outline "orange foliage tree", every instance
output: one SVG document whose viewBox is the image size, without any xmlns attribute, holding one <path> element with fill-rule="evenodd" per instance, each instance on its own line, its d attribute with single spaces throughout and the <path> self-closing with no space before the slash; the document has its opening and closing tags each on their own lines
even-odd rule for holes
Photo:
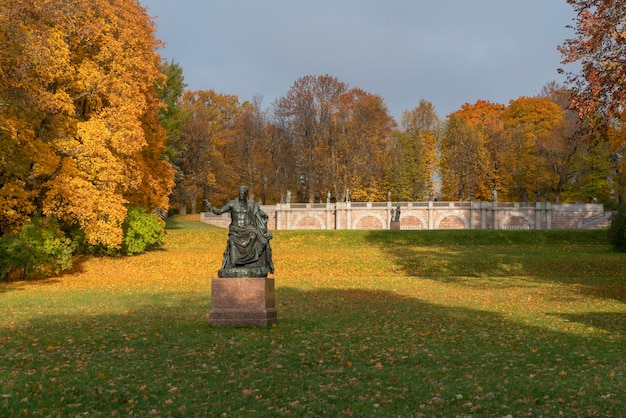
<svg viewBox="0 0 626 418">
<path fill-rule="evenodd" d="M 385 167 L 389 162 L 387 150 L 389 137 L 395 124 L 381 97 L 347 85 L 328 75 L 320 76 L 306 76 L 296 80 L 286 95 L 277 100 L 275 113 L 280 129 L 290 137 L 293 145 L 297 184 L 290 185 L 298 190 L 299 199 L 306 201 L 324 200 L 329 191 L 334 198 L 344 200 L 347 194 L 358 200 L 378 200 L 384 198 L 388 189 Z"/>
<path fill-rule="evenodd" d="M 510 152 L 505 155 L 506 161 L 505 165 L 509 173 L 511 182 L 508 188 L 511 197 L 527 201 L 537 190 L 542 191 L 550 190 L 555 181 L 555 171 L 548 168 L 551 162 L 549 154 L 556 145 L 556 136 L 562 135 L 564 120 L 564 110 L 548 97 L 521 97 L 510 102 L 504 113 L 507 125 L 507 136 L 510 143 Z"/>
<path fill-rule="evenodd" d="M 576 37 L 566 40 L 559 48 L 563 58 L 563 64 L 581 63 L 580 73 L 568 73 L 568 82 L 575 90 L 577 94 L 574 100 L 574 104 L 581 114 L 589 115 L 598 111 L 609 118 L 622 112 L 626 97 L 626 68 L 623 63 L 626 52 L 626 3 L 619 0 L 567 0 L 577 15 L 575 29 Z"/>
<path fill-rule="evenodd" d="M 279 118 L 274 118 L 269 121 L 265 127 L 258 150 L 258 155 L 263 156 L 262 163 L 258 168 L 260 172 L 262 188 L 261 189 L 261 198 L 267 203 L 285 202 L 287 197 L 287 191 L 292 189 L 299 183 L 294 156 L 294 146 L 288 131 L 283 128 L 284 124 Z"/>
<path fill-rule="evenodd" d="M 122 225 L 129 202 L 144 205 L 149 209 L 167 206 L 166 198 L 171 188 L 171 167 L 161 159 L 166 133 L 158 124 L 157 110 L 162 104 L 155 96 L 154 84 L 163 77 L 159 69 L 160 58 L 155 51 L 161 45 L 154 37 L 155 27 L 137 0 L 43 0 L 35 2 L 5 0 L 0 7 L 0 113 L 0 209 L 0 234 L 14 231 L 36 212 L 79 226 L 90 244 L 119 248 L 122 238 Z"/>
<path fill-rule="evenodd" d="M 487 150 L 488 160 L 483 179 L 487 182 L 474 190 L 476 199 L 485 200 L 491 200 L 494 189 L 505 199 L 508 195 L 508 175 L 505 158 L 510 152 L 509 148 L 510 144 L 505 134 L 505 123 L 503 113 L 506 107 L 501 104 L 497 104 L 482 100 L 478 100 L 474 105 L 466 103 L 453 115 L 458 118 L 462 118 L 468 125 L 477 128 Z"/>
<path fill-rule="evenodd" d="M 625 192 L 623 176 L 626 171 L 626 160 L 623 156 L 626 145 L 626 136 L 621 133 L 624 129 L 626 97 L 626 68 L 623 63 L 626 52 L 626 2 L 615 0 L 567 0 L 576 13 L 575 27 L 576 36 L 565 41 L 559 48 L 563 58 L 562 64 L 580 63 L 580 72 L 568 72 L 567 84 L 576 92 L 573 103 L 579 114 L 588 118 L 599 130 L 603 127 L 598 125 L 608 124 L 609 136 L 613 158 L 617 164 L 613 187 L 621 204 Z"/>
<path fill-rule="evenodd" d="M 482 190 L 487 182 L 486 178 L 488 165 L 488 154 L 481 134 L 478 128 L 467 123 L 464 119 L 451 115 L 448 119 L 441 140 L 440 150 L 441 154 L 440 168 L 442 180 L 442 194 L 445 200 L 465 200 L 472 199 L 475 193 L 484 194 Z"/>
<path fill-rule="evenodd" d="M 422 99 L 417 107 L 410 111 L 403 112 L 401 124 L 402 132 L 395 135 L 396 140 L 392 152 L 394 156 L 394 163 L 391 168 L 393 172 L 392 195 L 398 196 L 394 200 L 412 200 L 419 199 L 424 200 L 435 192 L 435 174 L 438 169 L 439 138 L 441 133 L 441 122 L 433 104 Z"/>
<path fill-rule="evenodd" d="M 542 199 L 547 192 L 554 196 L 558 204 L 563 192 L 574 186 L 577 177 L 588 176 L 589 167 L 585 167 L 583 154 L 598 151 L 581 129 L 579 121 L 575 113 L 568 109 L 570 93 L 554 83 L 546 85 L 541 96 L 535 97 L 521 97 L 510 102 L 508 106 L 480 100 L 473 104 L 466 104 L 452 116 L 464 119 L 469 126 L 477 127 L 488 154 L 488 164 L 484 179 L 487 182 L 476 189 L 476 198 L 483 200 L 492 199 L 492 190 L 498 190 L 500 200 L 527 200 L 539 190 Z"/>
<path fill-rule="evenodd" d="M 358 201 L 380 201 L 385 199 L 389 190 L 387 172 L 390 163 L 389 140 L 395 122 L 389 114 L 386 106 L 380 96 L 369 93 L 357 88 L 352 88 L 341 97 L 338 116 L 334 118 L 340 131 L 337 151 L 338 161 L 345 161 L 345 164 L 339 164 L 336 171 L 338 176 L 335 188 L 327 190 L 335 190 L 336 195 L 340 194 L 338 190 L 350 189 L 351 199 Z"/>
<path fill-rule="evenodd" d="M 396 130 L 392 136 L 391 153 L 392 162 L 389 171 L 391 195 L 394 200 L 424 200 L 434 193 L 435 187 L 435 175 L 438 164 L 438 149 L 441 123 L 432 104 L 422 99 L 417 107 L 410 111 L 403 112 L 401 123 L 401 130 Z"/>
<path fill-rule="evenodd" d="M 346 162 L 339 160 L 339 132 L 334 118 L 338 113 L 339 100 L 348 89 L 347 85 L 328 75 L 322 76 L 307 76 L 297 79 L 287 93 L 277 101 L 275 112 L 282 123 L 282 129 L 288 132 L 294 145 L 294 156 L 300 184 L 292 186 L 298 187 L 299 199 L 311 202 L 325 194 L 325 189 L 329 190 L 336 196 L 343 195 L 343 190 L 339 180 L 338 167 Z"/>
<path fill-rule="evenodd" d="M 261 96 L 255 96 L 251 102 L 243 102 L 242 111 L 236 121 L 234 128 L 234 136 L 231 142 L 232 157 L 237 178 L 240 183 L 248 186 L 250 199 L 265 201 L 270 193 L 268 187 L 270 172 L 267 170 L 265 140 L 267 122 L 266 115 L 261 106 L 262 100 Z"/>
<path fill-rule="evenodd" d="M 217 94 L 214 90 L 204 90 L 200 91 L 187 91 L 182 96 L 181 109 L 188 116 L 182 127 L 178 146 L 179 154 L 176 163 L 178 170 L 176 178 L 175 196 L 179 203 L 179 211 L 184 214 L 189 203 L 193 214 L 197 211 L 197 202 L 204 198 L 209 198 L 214 205 L 231 197 L 240 179 L 237 169 L 240 163 L 234 161 L 237 156 L 233 147 L 233 141 L 235 137 L 235 128 L 243 110 L 236 95 Z"/>
</svg>

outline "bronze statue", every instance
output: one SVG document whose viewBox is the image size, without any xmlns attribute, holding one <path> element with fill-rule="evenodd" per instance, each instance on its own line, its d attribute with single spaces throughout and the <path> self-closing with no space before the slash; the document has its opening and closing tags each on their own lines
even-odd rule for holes
<svg viewBox="0 0 626 418">
<path fill-rule="evenodd" d="M 229 228 L 228 240 L 221 268 L 218 272 L 218 277 L 267 277 L 268 273 L 274 273 L 270 243 L 273 236 L 267 227 L 268 215 L 252 200 L 248 200 L 248 187 L 241 185 L 239 189 L 239 197 L 228 202 L 220 209 L 213 206 L 205 199 L 206 206 L 213 214 L 220 215 L 227 212 L 231 212 L 231 222 Z"/>
<path fill-rule="evenodd" d="M 394 215 L 393 208 L 392 210 L 393 220 L 394 222 L 398 222 L 400 221 L 401 209 L 401 205 L 397 203 L 397 207 Z"/>
</svg>

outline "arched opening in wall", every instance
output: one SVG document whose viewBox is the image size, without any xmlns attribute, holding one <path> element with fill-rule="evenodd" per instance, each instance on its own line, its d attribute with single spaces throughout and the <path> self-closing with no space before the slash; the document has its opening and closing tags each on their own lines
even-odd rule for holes
<svg viewBox="0 0 626 418">
<path fill-rule="evenodd" d="M 439 224 L 439 229 L 465 229 L 465 225 L 462 219 L 456 216 L 445 216 L 447 217 L 443 218 Z"/>
<path fill-rule="evenodd" d="M 526 230 L 530 229 L 530 225 L 528 220 L 521 216 L 511 216 L 503 222 L 500 229 L 509 230 Z"/>
<path fill-rule="evenodd" d="M 425 227 L 422 223 L 420 219 L 414 216 L 408 216 L 401 218 L 400 229 L 405 230 L 415 230 L 424 229 Z"/>
<path fill-rule="evenodd" d="M 381 224 L 381 220 L 376 217 L 372 216 L 364 216 L 358 220 L 356 225 L 356 229 L 365 230 L 378 230 L 383 229 L 383 225 Z"/>
<path fill-rule="evenodd" d="M 299 219 L 297 223 L 294 225 L 293 229 L 304 230 L 304 229 L 309 230 L 315 230 L 322 229 L 320 222 L 315 218 L 313 217 L 304 217 L 300 219 Z"/>
</svg>

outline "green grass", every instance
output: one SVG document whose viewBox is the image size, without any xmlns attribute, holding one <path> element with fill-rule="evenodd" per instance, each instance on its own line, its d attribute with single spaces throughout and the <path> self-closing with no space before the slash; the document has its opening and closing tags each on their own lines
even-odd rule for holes
<svg viewBox="0 0 626 418">
<path fill-rule="evenodd" d="M 81 261 L 71 273 L 46 280 L 0 284 L 0 416 L 274 416 L 386 416 L 395 417 L 588 416 L 626 417 L 626 257 L 606 245 L 603 231 L 275 231 L 273 244 L 279 325 L 267 329 L 209 327 L 210 280 L 219 268 L 227 231 L 188 220 L 172 218 L 164 250 L 130 258 L 94 258 Z"/>
</svg>

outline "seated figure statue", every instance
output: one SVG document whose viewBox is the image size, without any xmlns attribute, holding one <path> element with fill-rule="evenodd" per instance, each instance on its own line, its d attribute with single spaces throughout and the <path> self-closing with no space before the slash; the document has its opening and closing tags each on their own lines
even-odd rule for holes
<svg viewBox="0 0 626 418">
<path fill-rule="evenodd" d="M 218 272 L 218 277 L 267 277 L 267 273 L 274 273 L 270 243 L 272 236 L 271 232 L 267 229 L 268 215 L 252 200 L 248 200 L 248 187 L 241 185 L 239 189 L 239 197 L 228 202 L 220 209 L 211 205 L 208 200 L 205 200 L 206 207 L 214 214 L 219 215 L 230 211 L 231 221 L 229 228 L 228 240 L 221 268 Z"/>
</svg>

